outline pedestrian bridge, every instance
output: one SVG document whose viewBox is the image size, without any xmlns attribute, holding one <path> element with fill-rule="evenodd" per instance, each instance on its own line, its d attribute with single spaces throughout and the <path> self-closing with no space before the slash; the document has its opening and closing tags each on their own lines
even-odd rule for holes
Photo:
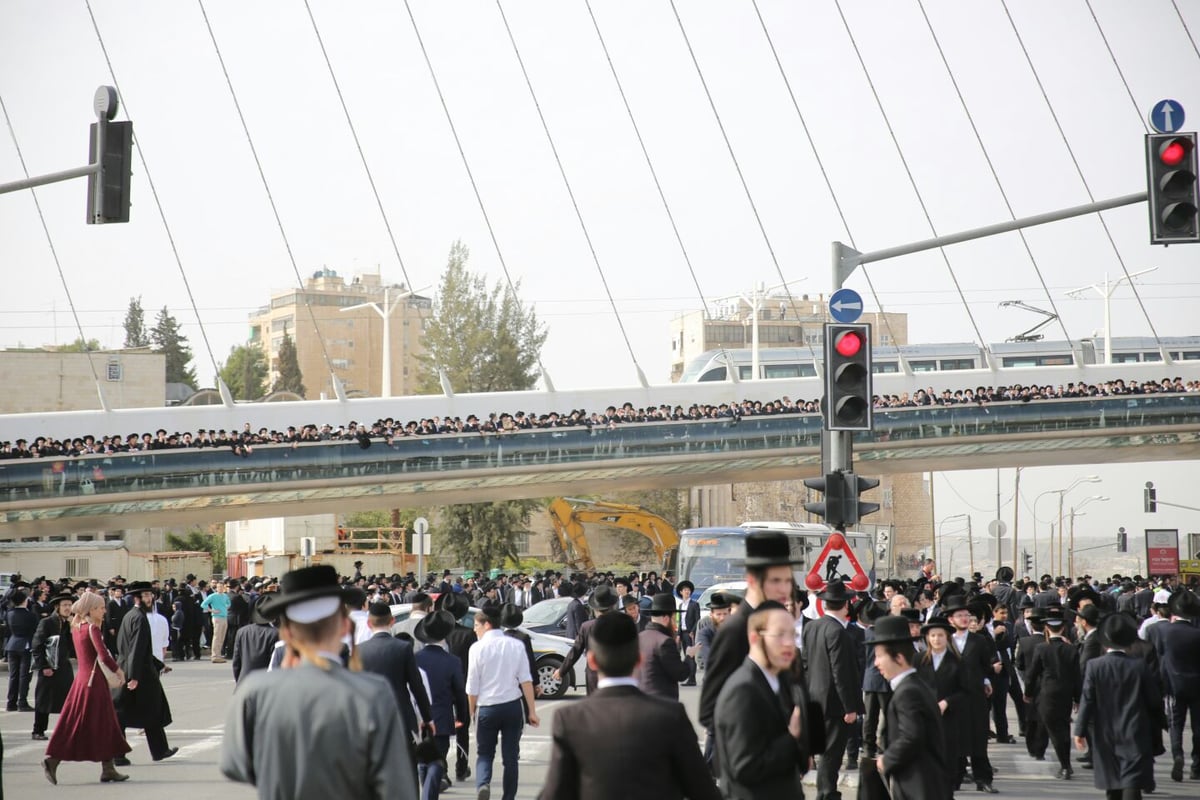
<svg viewBox="0 0 1200 800">
<path fill-rule="evenodd" d="M 441 435 L 399 438 L 390 443 L 331 442 L 260 446 L 244 457 L 221 449 L 187 449 L 73 458 L 0 461 L 0 537 L 28 536 L 144 526 L 204 524 L 241 519 L 393 507 L 425 506 L 632 489 L 681 487 L 712 483 L 796 479 L 820 472 L 822 421 L 819 415 L 778 415 L 716 420 L 629 424 L 610 427 L 538 429 L 495 435 Z M 874 431 L 855 435 L 855 463 L 860 474 L 873 475 L 922 471 L 1200 458 L 1200 392 L 901 409 L 876 411 Z"/>
</svg>

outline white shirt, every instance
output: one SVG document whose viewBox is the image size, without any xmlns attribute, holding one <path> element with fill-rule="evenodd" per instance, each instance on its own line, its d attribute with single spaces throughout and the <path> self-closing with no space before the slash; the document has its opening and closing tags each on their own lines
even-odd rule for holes
<svg viewBox="0 0 1200 800">
<path fill-rule="evenodd" d="M 600 678 L 597 683 L 597 689 L 602 689 L 617 686 L 626 686 L 639 687 L 639 682 L 637 678 L 630 676 L 622 677 L 610 677 Z"/>
<path fill-rule="evenodd" d="M 899 674 L 890 680 L 889 682 L 894 693 L 899 685 L 909 676 L 916 672 L 916 668 L 910 667 L 910 668 Z"/>
<path fill-rule="evenodd" d="M 947 651 L 943 650 L 942 652 L 938 653 L 936 652 L 932 653 L 932 659 L 933 667 L 935 671 L 940 668 L 940 665 L 945 657 Z"/>
<path fill-rule="evenodd" d="M 471 646 L 468 655 L 468 672 L 466 684 L 466 694 L 477 697 L 478 706 L 498 705 L 519 699 L 523 695 L 519 684 L 532 681 L 523 641 L 506 635 L 501 630 L 493 629 L 485 633 L 482 638 Z"/>
<path fill-rule="evenodd" d="M 764 668 L 755 661 L 754 662 L 770 686 L 773 693 L 778 694 L 780 687 L 780 681 L 778 675 L 773 674 Z"/>
<path fill-rule="evenodd" d="M 1139 638 L 1143 640 L 1147 640 L 1146 632 L 1152 625 L 1168 621 L 1168 620 L 1155 614 L 1154 613 L 1141 624 L 1138 633 Z"/>
<path fill-rule="evenodd" d="M 165 651 L 168 646 L 170 637 L 170 626 L 166 617 L 156 611 L 151 611 L 146 614 L 151 632 L 152 651 L 155 657 L 161 661 L 164 660 Z"/>
</svg>

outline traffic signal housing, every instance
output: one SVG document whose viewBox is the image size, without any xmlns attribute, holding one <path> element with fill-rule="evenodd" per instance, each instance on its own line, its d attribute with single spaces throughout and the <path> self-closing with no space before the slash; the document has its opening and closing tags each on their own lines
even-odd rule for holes
<svg viewBox="0 0 1200 800">
<path fill-rule="evenodd" d="M 860 499 L 863 493 L 879 486 L 881 480 L 859 476 L 852 473 L 845 473 L 843 477 L 846 485 L 845 493 L 846 497 L 843 515 L 846 525 L 855 525 L 864 517 L 879 510 L 881 506 L 877 503 L 867 502 Z"/>
<path fill-rule="evenodd" d="M 870 324 L 826 323 L 824 330 L 824 350 L 825 392 L 823 409 L 826 429 L 832 431 L 854 431 L 871 430 L 873 425 L 872 404 L 872 372 Z"/>
<path fill-rule="evenodd" d="M 103 152 L 100 156 L 100 172 L 88 175 L 87 224 L 121 223 L 129 221 L 132 166 L 132 121 L 115 122 L 103 121 L 91 124 L 91 142 L 89 148 L 89 161 L 94 164 L 97 160 L 96 145 L 98 124 L 105 126 L 103 141 Z M 98 198 L 95 189 L 95 181 L 100 181 L 101 187 Z"/>
<path fill-rule="evenodd" d="M 1117 536 L 1117 553 L 1124 553 L 1128 552 L 1128 535 L 1124 527 L 1120 527 Z"/>
<path fill-rule="evenodd" d="M 843 518 L 847 488 L 843 473 L 835 471 L 824 476 L 804 479 L 803 483 L 806 487 L 824 495 L 824 500 L 803 503 L 805 510 L 824 519 L 827 525 L 840 530 L 844 530 L 846 522 Z"/>
<path fill-rule="evenodd" d="M 1033 568 L 1031 554 L 1027 551 L 1023 550 L 1022 552 L 1024 565 L 1024 574 L 1032 574 Z"/>
<path fill-rule="evenodd" d="M 1144 509 L 1145 513 L 1156 513 L 1157 509 L 1156 490 L 1151 484 L 1148 484 L 1144 490 Z"/>
<path fill-rule="evenodd" d="M 1151 244 L 1200 243 L 1200 187 L 1198 183 L 1197 150 L 1197 134 L 1192 133 L 1147 134 L 1146 141 L 1147 173 Z"/>
</svg>

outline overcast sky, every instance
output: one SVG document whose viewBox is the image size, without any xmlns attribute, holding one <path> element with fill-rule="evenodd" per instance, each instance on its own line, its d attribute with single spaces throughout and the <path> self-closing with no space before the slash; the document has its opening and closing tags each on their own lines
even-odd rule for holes
<svg viewBox="0 0 1200 800">
<path fill-rule="evenodd" d="M 851 230 L 842 225 L 751 1 L 677 0 L 676 6 L 767 233 L 760 232 L 668 1 L 592 0 L 593 10 L 706 298 L 803 278 L 795 292 L 829 293 L 829 242 L 843 239 L 866 251 L 928 237 L 932 233 L 851 43 L 858 47 L 937 233 L 998 222 L 1011 216 L 972 129 L 972 119 L 1017 216 L 1085 203 L 1089 196 L 1051 117 L 1051 105 L 1096 199 L 1143 191 L 1145 114 L 1157 99 L 1175 98 L 1200 121 L 1200 0 L 1017 0 L 1001 2 L 842 2 L 849 34 L 835 3 L 761 0 L 757 4 Z M 470 246 L 472 268 L 498 279 L 501 269 L 403 3 L 308 0 L 400 253 L 394 252 L 304 3 L 91 1 L 91 7 L 146 164 L 135 161 L 131 223 L 87 227 L 83 180 L 37 189 L 49 234 L 87 337 L 118 347 L 129 296 L 141 295 L 149 317 L 166 304 L 190 337 L 202 383 L 248 331 L 248 313 L 297 280 L 204 21 L 206 11 L 301 276 L 327 266 L 345 274 L 373 270 L 420 287 L 435 285 L 456 238 Z M 635 372 L 495 3 L 412 1 L 412 10 L 491 219 L 503 259 L 551 331 L 542 359 L 559 387 L 631 385 Z M 669 319 L 701 304 L 582 0 L 509 0 L 502 5 L 636 356 L 651 382 L 666 381 L 670 358 Z M 969 306 L 961 304 L 942 256 L 936 251 L 874 265 L 872 299 L 862 270 L 849 281 L 876 308 L 909 313 L 911 342 L 974 341 L 968 307 L 986 341 L 1002 341 L 1039 321 L 1027 312 L 997 307 L 1005 299 L 1058 309 L 1072 338 L 1102 329 L 1102 303 L 1093 295 L 1067 300 L 1064 291 L 1113 276 L 1157 266 L 1140 281 L 1142 298 L 1159 335 L 1196 335 L 1197 247 L 1151 248 L 1144 203 L 1106 213 L 1116 252 L 1095 215 L 1028 231 L 1035 265 L 1015 233 L 946 249 Z M 93 90 L 113 82 L 85 2 L 6 0 L 0 7 L 0 91 L 13 131 L 0 131 L 0 182 L 23 177 L 15 140 L 31 174 L 84 164 Z M 8 289 L 0 294 L 0 346 L 66 343 L 79 335 L 30 191 L 0 196 L 0 260 Z M 1149 335 L 1151 326 L 1126 288 L 1112 301 L 1116 335 Z M 168 227 L 207 332 L 206 347 L 167 236 Z M 966 116 L 936 45 L 940 43 L 970 113 Z M 1025 58 L 1018 33 L 1045 89 L 1049 106 Z M 156 207 L 147 176 L 153 179 L 167 227 Z"/>
</svg>

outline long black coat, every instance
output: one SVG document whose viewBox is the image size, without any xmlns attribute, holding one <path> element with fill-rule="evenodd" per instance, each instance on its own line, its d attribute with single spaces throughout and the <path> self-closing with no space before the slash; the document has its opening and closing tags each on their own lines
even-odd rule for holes
<svg viewBox="0 0 1200 800">
<path fill-rule="evenodd" d="M 717 700 L 726 679 L 739 668 L 749 652 L 747 627 L 749 617 L 755 608 L 743 599 L 737 608 L 719 627 L 713 639 L 705 669 L 705 676 L 701 690 L 699 721 L 708 730 L 713 730 L 713 716 Z"/>
<path fill-rule="evenodd" d="M 642 661 L 639 672 L 639 686 L 646 694 L 677 701 L 679 697 L 679 683 L 687 677 L 687 664 L 681 660 L 680 653 L 673 634 L 668 629 L 652 621 L 638 636 L 639 645 Z"/>
<path fill-rule="evenodd" d="M 1154 785 L 1153 769 L 1154 763 L 1152 728 L 1156 723 L 1154 709 L 1161 709 L 1162 696 L 1143 659 L 1115 651 L 1090 661 L 1087 666 L 1079 707 L 1074 726 L 1075 736 L 1083 736 L 1093 724 L 1094 781 L 1097 788 L 1105 791 L 1129 788 L 1151 789 Z"/>
<path fill-rule="evenodd" d="M 419 722 L 431 719 L 429 700 L 419 673 L 412 644 L 394 637 L 386 631 L 380 631 L 358 646 L 358 651 L 363 671 L 372 672 L 385 678 L 391 687 L 399 710 L 409 732 L 416 733 Z M 416 699 L 422 719 L 418 720 L 409 697 L 410 691 Z"/>
<path fill-rule="evenodd" d="M 1033 698 L 1035 707 L 1043 718 L 1068 718 L 1073 704 L 1079 699 L 1081 688 L 1081 678 L 1078 662 L 1078 649 L 1061 638 L 1051 637 L 1045 646 L 1035 650 L 1027 675 L 1026 694 Z"/>
<path fill-rule="evenodd" d="M 849 712 L 857 712 L 861 704 L 862 682 L 863 673 L 859 665 L 859 654 L 862 650 L 862 643 L 856 646 L 852 634 L 837 620 L 827 615 L 804 626 L 803 640 L 809 690 L 812 700 L 821 706 L 825 720 L 839 719 Z"/>
<path fill-rule="evenodd" d="M 933 693 L 927 685 L 913 675 L 908 675 L 894 691 L 887 710 L 886 745 L 883 754 L 883 774 L 890 787 L 892 800 L 948 800 L 952 796 L 949 778 L 949 765 L 938 747 L 930 745 L 930 732 L 939 730 L 940 717 Z"/>
<path fill-rule="evenodd" d="M 810 755 L 802 743 L 791 736 L 787 728 L 794 708 L 789 675 L 781 675 L 781 691 L 774 693 L 758 665 L 748 658 L 724 683 L 714 713 L 717 761 L 720 766 L 723 797 L 732 800 L 771 800 L 803 796 L 801 782 Z M 813 725 L 824 726 L 819 720 L 805 720 L 802 711 L 801 730 L 807 730 Z"/>
<path fill-rule="evenodd" d="M 127 685 L 114 691 L 114 701 L 122 727 L 131 728 L 149 728 L 166 727 L 172 723 L 170 708 L 160 678 L 160 665 L 153 653 L 151 629 L 145 613 L 135 607 L 125 614 L 117 635 L 118 663 L 124 672 L 127 684 L 136 680 L 139 687 L 135 690 L 130 690 Z"/>
<path fill-rule="evenodd" d="M 923 653 L 918 663 L 918 676 L 934 693 L 935 703 L 945 700 L 948 708 L 940 714 L 944 760 L 947 765 L 957 765 L 960 756 L 969 755 L 971 750 L 966 744 L 969 733 L 968 694 L 966 674 L 952 644 L 935 671 L 932 652 Z"/>
<path fill-rule="evenodd" d="M 40 620 L 32 641 L 32 670 L 38 677 L 35 693 L 35 710 L 40 713 L 59 714 L 73 682 L 74 674 L 70 659 L 74 657 L 74 646 L 69 621 L 62 619 L 56 612 Z M 48 662 L 47 641 L 54 636 L 59 636 L 56 664 Z M 48 677 L 43 674 L 43 669 L 54 669 L 54 674 Z"/>
</svg>

